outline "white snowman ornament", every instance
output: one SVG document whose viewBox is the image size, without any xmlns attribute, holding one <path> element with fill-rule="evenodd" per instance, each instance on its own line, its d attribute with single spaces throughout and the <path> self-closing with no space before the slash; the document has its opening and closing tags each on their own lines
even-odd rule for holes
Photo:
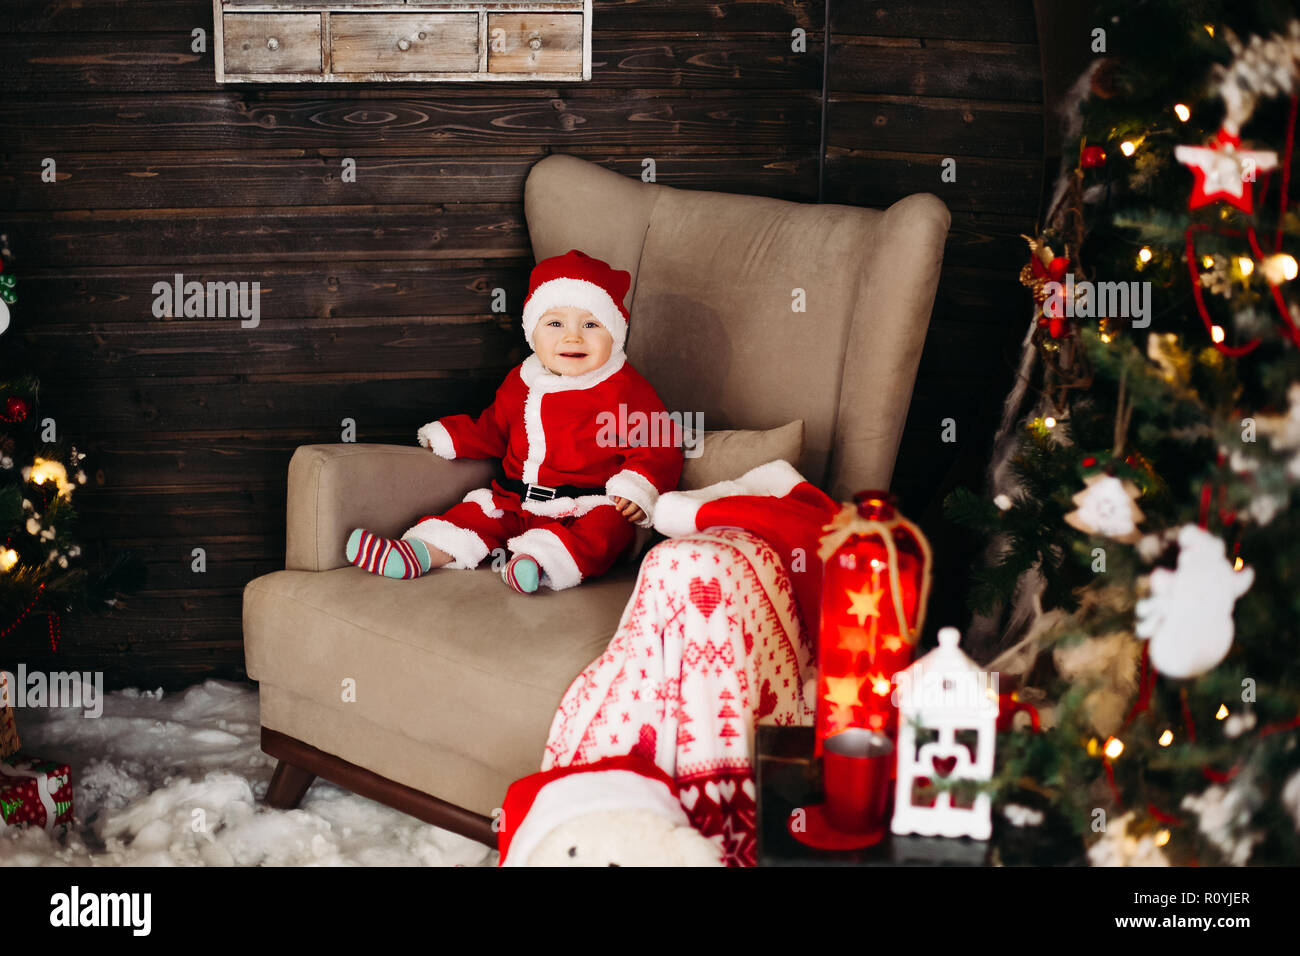
<svg viewBox="0 0 1300 956">
<path fill-rule="evenodd" d="M 1222 661 L 1231 647 L 1234 634 L 1233 611 L 1235 603 L 1253 584 L 1254 572 L 1248 565 L 1235 572 L 1227 557 L 1224 541 L 1194 524 L 1186 524 L 1177 532 L 1180 547 L 1176 571 L 1157 567 L 1150 575 L 1150 596 L 1136 603 L 1136 636 L 1150 640 L 1149 653 L 1152 665 L 1163 675 L 1177 679 L 1192 678 L 1210 671 Z"/>
</svg>

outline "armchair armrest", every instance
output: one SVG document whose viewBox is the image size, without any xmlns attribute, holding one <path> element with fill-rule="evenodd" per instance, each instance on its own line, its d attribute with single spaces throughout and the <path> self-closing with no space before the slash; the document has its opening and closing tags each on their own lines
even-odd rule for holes
<svg viewBox="0 0 1300 956">
<path fill-rule="evenodd" d="M 294 452 L 288 470 L 286 548 L 286 570 L 322 571 L 345 566 L 344 548 L 347 535 L 353 528 L 364 527 L 386 536 L 398 536 L 423 515 L 440 512 L 460 501 L 469 490 L 486 486 L 498 467 L 490 460 L 445 460 L 425 448 L 380 444 L 342 443 L 299 446 Z"/>
</svg>

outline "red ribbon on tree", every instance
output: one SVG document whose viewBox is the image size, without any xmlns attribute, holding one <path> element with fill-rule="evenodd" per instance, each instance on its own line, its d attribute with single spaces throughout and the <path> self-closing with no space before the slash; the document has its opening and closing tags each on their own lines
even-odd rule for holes
<svg viewBox="0 0 1300 956">
<path fill-rule="evenodd" d="M 37 588 L 37 594 L 22 612 L 0 632 L 1 639 L 16 629 L 32 612 L 41 599 L 46 585 L 43 581 Z M 57 611 L 51 611 L 44 612 L 46 616 L 51 648 L 56 654 L 61 636 L 61 622 Z"/>
<path fill-rule="evenodd" d="M 36 595 L 25 609 L 20 613 L 18 617 L 0 632 L 0 638 L 4 637 L 16 628 L 28 615 L 39 601 L 46 586 L 44 581 L 38 586 Z"/>
</svg>

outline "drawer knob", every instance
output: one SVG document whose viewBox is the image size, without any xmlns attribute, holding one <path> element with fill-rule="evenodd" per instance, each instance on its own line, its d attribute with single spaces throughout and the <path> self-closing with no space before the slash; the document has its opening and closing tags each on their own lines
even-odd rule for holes
<svg viewBox="0 0 1300 956">
<path fill-rule="evenodd" d="M 532 50 L 539 50 L 542 46 L 542 40 L 538 37 L 534 36 L 529 41 L 529 45 Z"/>
<path fill-rule="evenodd" d="M 276 37 L 273 36 L 268 38 L 267 43 L 268 49 L 274 51 L 279 49 L 280 43 Z"/>
<path fill-rule="evenodd" d="M 409 49 L 411 45 L 410 41 L 406 38 L 402 38 L 398 41 L 397 45 L 399 49 L 404 51 Z"/>
</svg>

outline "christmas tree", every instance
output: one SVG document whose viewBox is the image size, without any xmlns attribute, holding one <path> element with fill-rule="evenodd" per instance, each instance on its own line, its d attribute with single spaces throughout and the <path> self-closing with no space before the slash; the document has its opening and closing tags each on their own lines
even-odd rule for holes
<svg viewBox="0 0 1300 956">
<path fill-rule="evenodd" d="M 26 361 L 14 346 L 11 307 L 17 300 L 17 283 L 5 260 L 9 255 L 6 236 L 0 235 L 0 353 L 4 360 L 0 367 L 0 641 L 21 629 L 39 626 L 47 633 L 52 649 L 57 651 L 64 615 L 88 611 L 101 612 L 120 603 L 123 594 L 141 587 L 145 575 L 142 561 L 132 552 L 118 552 L 100 569 L 87 569 L 74 533 L 77 515 L 72 500 L 75 489 L 86 482 L 85 454 L 62 440 L 55 420 L 39 411 L 39 379 L 19 366 Z M 0 649 L 8 670 L 13 668 L 7 653 Z"/>
<path fill-rule="evenodd" d="M 944 502 L 947 516 L 996 540 L 969 596 L 977 625 L 1001 636 L 990 668 L 1014 675 L 1049 703 L 1045 733 L 1004 735 L 999 786 L 1040 794 L 1086 838 L 1094 863 L 1300 863 L 1300 309 L 1300 215 L 1293 167 L 1300 74 L 1300 23 L 1293 3 L 1127 0 L 1101 4 L 1092 37 L 1096 59 L 1077 84 L 1067 114 L 1065 160 L 1041 233 L 1028 239 L 1030 263 L 1020 273 L 1035 302 L 1018 387 L 1009 400 L 985 493 L 960 488 Z"/>
</svg>

